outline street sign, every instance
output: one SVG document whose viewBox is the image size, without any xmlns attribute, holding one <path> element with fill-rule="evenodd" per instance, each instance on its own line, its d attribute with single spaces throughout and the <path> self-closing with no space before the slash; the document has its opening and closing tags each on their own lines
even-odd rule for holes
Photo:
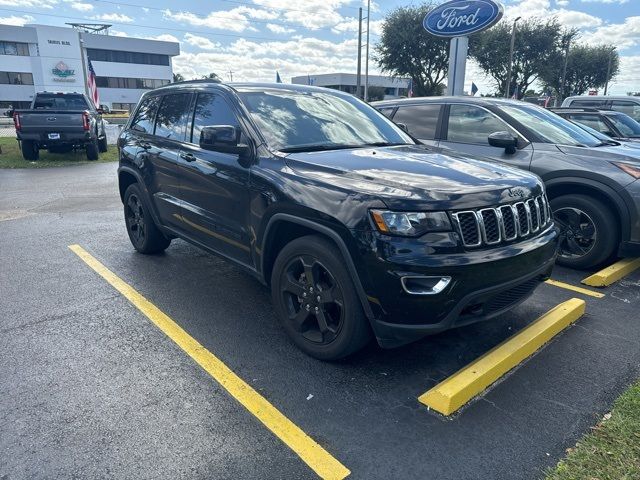
<svg viewBox="0 0 640 480">
<path fill-rule="evenodd" d="M 503 6 L 493 0 L 455 0 L 443 4 L 436 8 L 426 15 L 423 21 L 424 28 L 430 33 L 437 36 L 450 38 L 464 36 L 484 30 L 491 27 L 501 19 L 503 15 Z"/>
</svg>

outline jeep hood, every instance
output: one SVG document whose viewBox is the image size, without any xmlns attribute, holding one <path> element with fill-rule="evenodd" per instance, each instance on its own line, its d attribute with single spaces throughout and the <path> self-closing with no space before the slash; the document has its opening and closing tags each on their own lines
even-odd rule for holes
<svg viewBox="0 0 640 480">
<path fill-rule="evenodd" d="M 299 175 L 344 189 L 375 196 L 383 201 L 389 208 L 403 210 L 417 209 L 431 210 L 475 208 L 509 202 L 541 193 L 543 188 L 538 178 L 533 174 L 473 157 L 429 147 L 409 145 L 389 147 L 361 148 L 288 154 L 285 159 L 288 166 Z"/>
</svg>

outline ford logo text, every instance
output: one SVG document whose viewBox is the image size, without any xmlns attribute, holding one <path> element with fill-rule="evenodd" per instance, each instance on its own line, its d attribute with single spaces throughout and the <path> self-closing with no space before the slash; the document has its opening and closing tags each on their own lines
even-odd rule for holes
<svg viewBox="0 0 640 480">
<path fill-rule="evenodd" d="M 423 23 L 424 28 L 430 33 L 437 36 L 446 37 L 455 37 L 467 35 L 484 30 L 492 26 L 502 18 L 503 12 L 503 6 L 493 0 L 455 0 L 443 4 L 433 10 L 425 16 Z"/>
</svg>

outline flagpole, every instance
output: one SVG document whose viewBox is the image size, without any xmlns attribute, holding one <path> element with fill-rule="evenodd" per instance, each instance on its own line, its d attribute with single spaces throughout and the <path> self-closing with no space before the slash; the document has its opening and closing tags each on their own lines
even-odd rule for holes
<svg viewBox="0 0 640 480">
<path fill-rule="evenodd" d="M 86 51 L 84 47 L 84 41 L 81 37 L 79 39 L 81 54 L 81 61 L 83 73 L 83 80 L 85 95 L 90 98 L 92 98 L 88 88 L 88 74 L 85 55 Z M 99 104 L 94 107 L 99 108 Z M 80 36 L 80 33 L 77 34 Z"/>
</svg>

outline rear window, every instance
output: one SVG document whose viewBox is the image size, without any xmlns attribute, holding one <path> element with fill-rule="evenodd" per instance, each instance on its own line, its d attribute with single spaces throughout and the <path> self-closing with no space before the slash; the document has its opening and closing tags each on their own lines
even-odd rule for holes
<svg viewBox="0 0 640 480">
<path fill-rule="evenodd" d="M 35 99 L 33 108 L 37 110 L 45 110 L 49 109 L 60 110 L 86 110 L 89 108 L 83 96 L 79 95 L 74 95 L 38 94 Z"/>
<path fill-rule="evenodd" d="M 441 107 L 439 104 L 425 104 L 423 105 L 400 106 L 394 117 L 396 123 L 404 124 L 412 135 L 417 138 L 423 140 L 434 140 Z"/>
<path fill-rule="evenodd" d="M 571 100 L 570 106 L 575 107 L 587 107 L 600 108 L 604 107 L 606 100 L 581 99 Z"/>
</svg>

